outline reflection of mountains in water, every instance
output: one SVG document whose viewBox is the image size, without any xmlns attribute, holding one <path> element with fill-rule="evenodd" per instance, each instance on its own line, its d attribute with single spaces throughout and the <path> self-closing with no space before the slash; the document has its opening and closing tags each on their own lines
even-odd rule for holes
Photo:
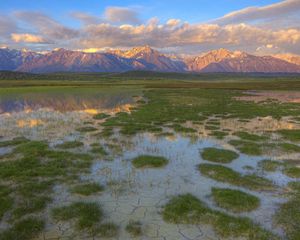
<svg viewBox="0 0 300 240">
<path fill-rule="evenodd" d="M 119 93 L 117 94 L 113 94 L 105 95 L 101 94 L 83 95 L 85 96 L 72 94 L 54 95 L 41 94 L 27 95 L 21 97 L 19 96 L 15 98 L 0 99 L 0 113 L 7 113 L 25 111 L 35 111 L 44 108 L 62 112 L 77 111 L 88 109 L 96 109 L 101 110 L 112 109 L 119 106 L 133 102 L 132 94 L 124 93 Z"/>
</svg>

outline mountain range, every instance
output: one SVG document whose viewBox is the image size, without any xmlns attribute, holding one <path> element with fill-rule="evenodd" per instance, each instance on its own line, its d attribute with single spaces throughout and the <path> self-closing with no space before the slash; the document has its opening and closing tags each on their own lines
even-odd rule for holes
<svg viewBox="0 0 300 240">
<path fill-rule="evenodd" d="M 230 51 L 226 49 L 222 49 L 214 50 L 198 56 L 190 57 L 176 57 L 163 54 L 155 50 L 148 46 L 136 47 L 130 50 L 114 50 L 98 53 L 88 53 L 80 51 L 74 51 L 63 49 L 59 49 L 43 54 L 30 51 L 26 51 L 4 48 L 0 48 L 0 70 L 18 71 L 36 73 L 63 72 L 120 72 L 136 70 L 170 72 L 244 72 L 248 73 L 252 72 L 271 73 L 300 73 L 300 56 L 286 54 L 270 56 L 257 56 L 238 51 Z"/>
</svg>

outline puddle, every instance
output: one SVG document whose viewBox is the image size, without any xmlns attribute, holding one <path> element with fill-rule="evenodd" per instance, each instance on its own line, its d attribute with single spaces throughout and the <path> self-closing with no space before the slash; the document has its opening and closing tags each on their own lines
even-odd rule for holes
<svg viewBox="0 0 300 240">
<path fill-rule="evenodd" d="M 122 229 L 117 239 L 133 239 L 124 230 L 129 220 L 139 221 L 143 224 L 144 236 L 140 239 L 193 239 L 197 240 L 206 239 L 219 239 L 209 226 L 174 225 L 164 222 L 160 213 L 164 205 L 174 195 L 190 193 L 198 197 L 211 207 L 217 209 L 210 196 L 212 186 L 224 188 L 229 187 L 242 190 L 257 196 L 262 200 L 260 208 L 250 213 L 238 215 L 249 217 L 266 228 L 277 233 L 281 233 L 280 229 L 275 229 L 272 223 L 272 217 L 279 205 L 287 200 L 279 197 L 277 193 L 251 191 L 212 180 L 201 175 L 196 166 L 204 162 L 198 151 L 207 147 L 225 147 L 212 140 L 202 140 L 192 141 L 179 135 L 172 139 L 162 137 L 158 138 L 150 134 L 141 134 L 130 140 L 131 143 L 129 149 L 125 149 L 123 156 L 115 158 L 114 161 L 96 161 L 92 168 L 91 174 L 82 178 L 86 180 L 92 180 L 106 186 L 106 190 L 98 197 L 88 197 L 89 201 L 95 201 L 101 204 L 105 212 L 105 220 L 114 222 Z M 166 167 L 158 169 L 136 169 L 132 167 L 131 159 L 142 154 L 150 154 L 163 156 L 169 159 L 169 163 Z M 257 162 L 263 159 L 262 157 L 249 157 L 240 154 L 240 157 L 230 164 L 227 165 L 237 171 L 247 173 L 242 167 L 249 166 L 256 167 Z M 59 195 L 54 204 L 66 203 L 84 199 L 70 194 L 65 187 L 61 187 L 56 190 Z M 289 179 L 283 175 L 276 179 L 273 174 L 263 175 L 281 186 L 285 186 Z M 48 231 L 62 234 L 57 225 L 49 225 Z M 83 236 L 74 236 L 72 232 L 68 231 L 61 236 L 79 239 Z M 59 228 L 67 228 L 69 223 L 60 223 Z"/>
</svg>

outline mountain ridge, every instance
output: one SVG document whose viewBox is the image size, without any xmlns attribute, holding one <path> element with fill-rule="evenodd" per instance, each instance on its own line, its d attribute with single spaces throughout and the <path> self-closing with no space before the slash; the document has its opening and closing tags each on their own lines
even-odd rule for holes
<svg viewBox="0 0 300 240">
<path fill-rule="evenodd" d="M 274 73 L 300 73 L 300 63 L 291 60 L 285 56 L 258 56 L 239 51 L 230 51 L 223 48 L 215 50 L 193 57 L 180 58 L 176 59 L 160 52 L 147 45 L 146 46 L 136 47 L 129 50 L 111 50 L 106 52 L 88 53 L 81 51 L 75 51 L 63 49 L 56 49 L 50 52 L 43 54 L 31 51 L 23 51 L 12 49 L 0 49 L 0 70 L 5 70 L 35 73 L 66 72 L 112 72 L 139 71 L 179 72 L 217 72 L 232 73 L 236 72 L 247 73 L 251 72 Z M 297 59 L 295 55 L 293 59 Z"/>
</svg>

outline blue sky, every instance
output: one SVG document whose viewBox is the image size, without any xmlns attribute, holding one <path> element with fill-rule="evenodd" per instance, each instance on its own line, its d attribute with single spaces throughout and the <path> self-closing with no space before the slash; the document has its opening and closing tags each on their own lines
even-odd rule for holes
<svg viewBox="0 0 300 240">
<path fill-rule="evenodd" d="M 146 0 L 142 1 L 130 0 L 50 0 L 0 0 L 0 47 L 25 48 L 37 51 L 46 51 L 61 47 L 76 50 L 82 50 L 91 52 L 119 48 L 129 48 L 146 44 L 163 51 L 175 53 L 197 53 L 218 48 L 227 48 L 231 50 L 239 50 L 257 54 L 295 53 L 300 54 L 300 0 L 220 0 L 216 1 L 210 0 Z"/>
<path fill-rule="evenodd" d="M 193 23 L 198 22 L 204 22 L 224 15 L 233 11 L 252 6 L 263 6 L 281 1 L 271 0 L 220 0 L 216 1 L 208 0 L 145 0 L 141 1 L 131 0 L 110 0 L 105 1 L 101 0 L 89 0 L 87 1 L 81 0 L 3 0 L 0 3 L 0 12 L 10 12 L 18 10 L 25 10 L 40 11 L 46 13 L 59 20 L 66 22 L 71 25 L 76 24 L 73 20 L 69 18 L 69 13 L 75 11 L 80 11 L 89 13 L 97 16 L 101 16 L 107 7 L 113 6 L 132 7 L 140 9 L 140 15 L 142 19 L 146 20 L 153 17 L 157 17 L 163 21 L 172 18 L 176 18 Z"/>
</svg>

